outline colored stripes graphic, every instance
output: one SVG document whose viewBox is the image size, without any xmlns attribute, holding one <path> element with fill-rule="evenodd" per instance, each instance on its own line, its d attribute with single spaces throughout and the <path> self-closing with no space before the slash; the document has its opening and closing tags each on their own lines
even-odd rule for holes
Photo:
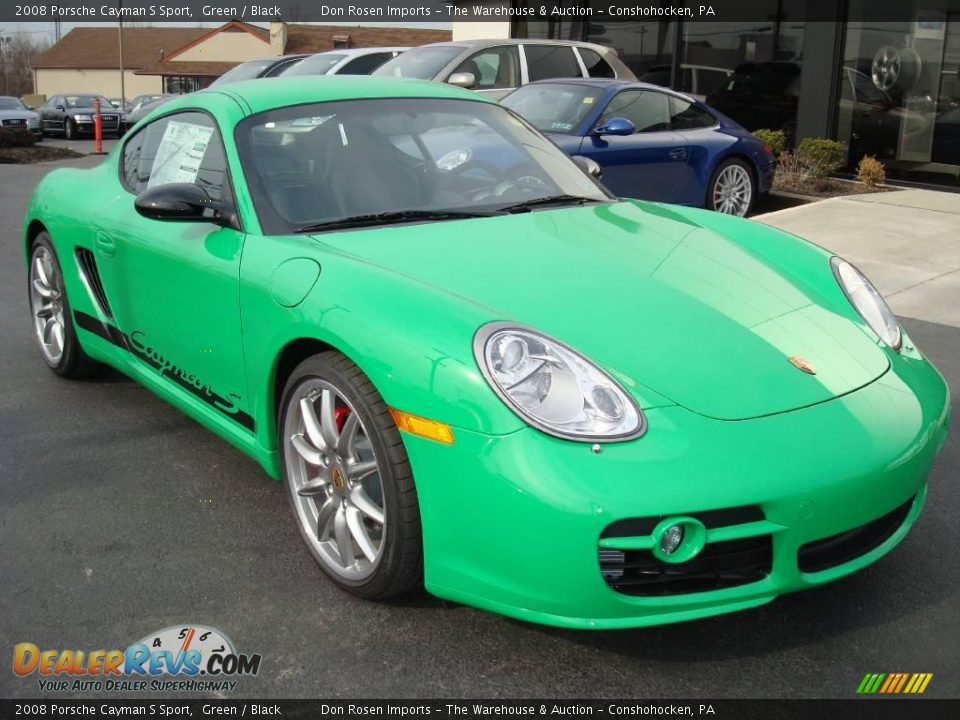
<svg viewBox="0 0 960 720">
<path fill-rule="evenodd" d="M 856 690 L 857 694 L 923 694 L 933 677 L 933 673 L 867 673 Z"/>
</svg>

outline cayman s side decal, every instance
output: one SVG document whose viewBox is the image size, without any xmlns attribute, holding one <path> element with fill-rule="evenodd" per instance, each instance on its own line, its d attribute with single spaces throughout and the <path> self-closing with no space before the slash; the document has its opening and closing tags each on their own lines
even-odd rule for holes
<svg viewBox="0 0 960 720">
<path fill-rule="evenodd" d="M 252 432 L 255 430 L 255 422 L 249 414 L 237 408 L 233 402 L 217 393 L 197 376 L 172 363 L 157 350 L 146 344 L 143 331 L 135 331 L 128 336 L 117 328 L 81 311 L 74 311 L 74 318 L 77 326 L 102 338 L 134 355 L 155 369 L 161 374 L 231 419 Z"/>
</svg>

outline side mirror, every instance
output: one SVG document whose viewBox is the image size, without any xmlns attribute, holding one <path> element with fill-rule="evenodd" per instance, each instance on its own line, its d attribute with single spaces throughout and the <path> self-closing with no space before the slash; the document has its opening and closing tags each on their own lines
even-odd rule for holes
<svg viewBox="0 0 960 720">
<path fill-rule="evenodd" d="M 595 161 L 587 157 L 577 155 L 579 156 L 572 156 L 572 160 L 585 172 L 597 180 L 601 180 L 603 172 L 602 167 Z"/>
<path fill-rule="evenodd" d="M 212 199 L 204 188 L 191 183 L 172 183 L 149 188 L 136 197 L 134 205 L 139 214 L 150 219 L 170 221 L 193 221 L 208 222 L 220 225 L 231 225 L 230 213 L 226 212 L 223 204 Z"/>
<path fill-rule="evenodd" d="M 476 78 L 474 74 L 470 72 L 459 72 L 451 74 L 447 82 L 452 85 L 468 89 L 473 88 L 476 83 Z"/>
<path fill-rule="evenodd" d="M 594 129 L 593 134 L 602 136 L 603 135 L 626 136 L 636 133 L 636 127 L 630 120 L 620 117 L 614 117 Z"/>
<path fill-rule="evenodd" d="M 55 109 L 59 111 L 63 111 L 65 110 L 65 106 L 62 104 L 57 104 L 55 107 Z"/>
</svg>

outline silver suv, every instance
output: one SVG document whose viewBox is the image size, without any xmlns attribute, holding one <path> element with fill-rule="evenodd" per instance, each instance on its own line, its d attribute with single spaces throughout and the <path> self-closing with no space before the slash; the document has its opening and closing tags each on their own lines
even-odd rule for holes
<svg viewBox="0 0 960 720">
<path fill-rule="evenodd" d="M 409 78 L 440 81 L 475 90 L 498 99 L 519 86 L 538 80 L 575 77 L 593 77 L 635 80 L 635 76 L 619 59 L 613 49 L 597 44 L 570 41 L 525 39 L 521 40 L 498 39 L 494 40 L 469 40 L 429 44 L 412 49 L 380 66 L 373 74 Z"/>
</svg>

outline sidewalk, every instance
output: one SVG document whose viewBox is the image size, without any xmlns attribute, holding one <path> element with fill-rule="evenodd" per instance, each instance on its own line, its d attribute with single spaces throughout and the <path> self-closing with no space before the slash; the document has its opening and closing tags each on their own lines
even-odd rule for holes
<svg viewBox="0 0 960 720">
<path fill-rule="evenodd" d="M 757 216 L 753 219 L 806 238 L 843 257 L 859 267 L 874 283 L 898 315 L 960 328 L 960 194 L 911 189 L 836 198 Z"/>
</svg>

